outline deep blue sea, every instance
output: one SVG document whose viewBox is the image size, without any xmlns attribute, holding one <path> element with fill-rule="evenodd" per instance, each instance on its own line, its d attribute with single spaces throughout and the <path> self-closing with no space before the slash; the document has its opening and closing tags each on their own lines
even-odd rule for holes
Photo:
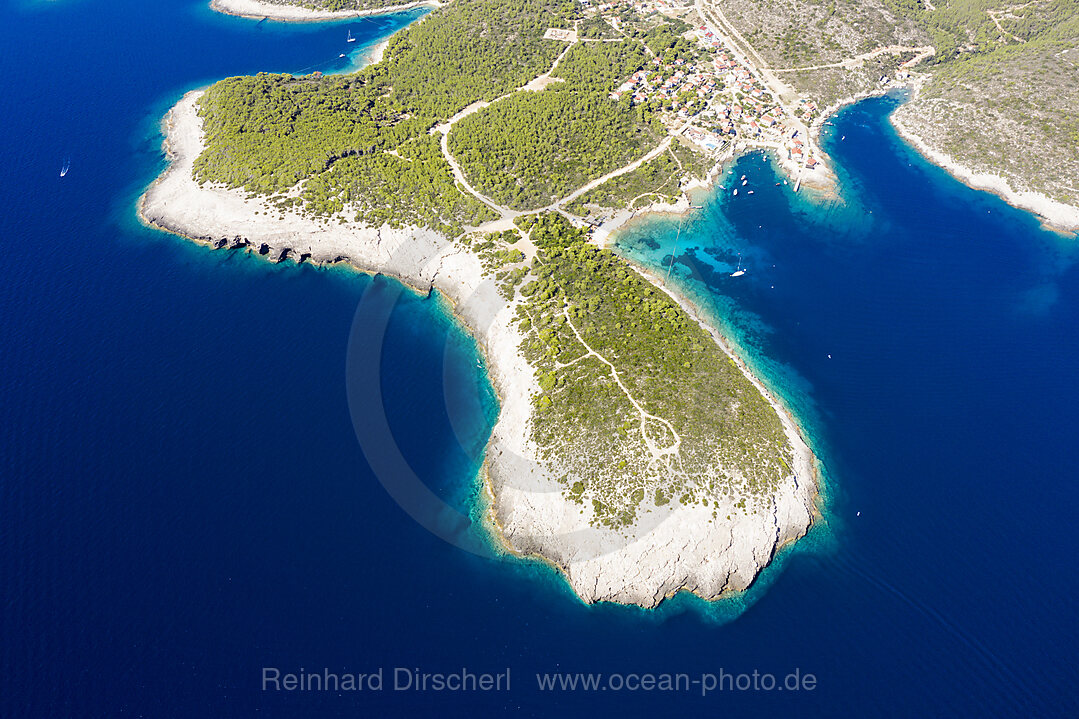
<svg viewBox="0 0 1079 719">
<path fill-rule="evenodd" d="M 660 270 L 711 313 L 798 415 L 827 469 L 825 520 L 740 599 L 710 605 L 682 596 L 655 612 L 580 604 L 553 572 L 532 562 L 483 559 L 449 545 L 416 524 L 389 496 L 368 465 L 351 416 L 368 410 L 384 416 L 404 459 L 421 480 L 465 514 L 475 503 L 476 471 L 498 407 L 476 347 L 439 301 L 343 269 L 271 264 L 243 253 L 214 251 L 139 225 L 135 199 L 164 166 L 159 118 L 186 91 L 227 75 L 272 71 L 342 70 L 367 45 L 418 16 L 289 27 L 215 15 L 200 0 L 16 0 L 5 3 L 0 32 L 0 237 L 5 271 L 0 290 L 0 717 L 495 716 L 514 711 L 533 716 L 721 716 L 1075 716 L 1079 713 L 1075 453 L 1079 438 L 1079 246 L 990 195 L 969 190 L 907 148 L 886 122 L 897 99 L 867 100 L 840 113 L 824 138 L 841 178 L 840 200 L 781 186 L 766 156 L 750 155 L 730 168 L 755 194 L 716 191 L 687 219 L 644 219 L 621 233 L 620 251 Z M 535 674 L 553 672 L 813 674 L 815 689 L 792 691 L 539 691 Z M 348 693 L 262 691 L 263 667 L 292 671 L 386 672 L 385 690 Z M 510 692 L 393 692 L 393 668 L 512 673 Z M 375 347 L 383 361 L 367 375 L 348 364 L 357 349 Z M 740 257 L 746 276 L 729 278 Z"/>
</svg>

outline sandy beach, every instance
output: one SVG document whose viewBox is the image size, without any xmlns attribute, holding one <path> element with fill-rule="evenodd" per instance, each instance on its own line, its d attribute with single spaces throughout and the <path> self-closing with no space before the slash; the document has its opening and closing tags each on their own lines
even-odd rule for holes
<svg viewBox="0 0 1079 719">
<path fill-rule="evenodd" d="M 380 63 L 389 44 L 388 40 L 380 42 L 370 48 L 365 57 L 365 65 L 370 65 Z"/>
<path fill-rule="evenodd" d="M 782 484 L 767 508 L 740 515 L 733 506 L 718 508 L 736 518 L 730 522 L 716 522 L 710 506 L 644 507 L 641 520 L 627 534 L 591 527 L 591 511 L 569 500 L 530 440 L 531 397 L 539 390 L 536 375 L 519 350 L 522 338 L 513 321 L 517 301 L 504 300 L 476 257 L 427 228 L 377 228 L 321 222 L 292 211 L 275 211 L 237 190 L 197 184 L 191 174 L 194 161 L 203 148 L 201 121 L 195 109 L 201 90 L 185 95 L 165 117 L 165 148 L 172 162 L 139 201 L 139 214 L 147 224 L 220 248 L 242 248 L 273 261 L 292 260 L 319 263 L 347 262 L 361 271 L 387 274 L 423 291 L 434 289 L 444 293 L 487 357 L 491 380 L 501 400 L 501 411 L 486 452 L 484 473 L 491 502 L 490 517 L 498 538 L 512 554 L 540 556 L 560 568 L 578 595 L 587 602 L 606 600 L 651 607 L 677 591 L 689 591 L 709 599 L 746 588 L 783 545 L 803 535 L 812 523 L 816 487 L 814 458 L 787 413 L 775 404 L 797 458 L 795 472 Z M 721 342 L 713 327 L 708 331 Z"/>
<path fill-rule="evenodd" d="M 261 0 L 211 0 L 210 5 L 213 10 L 226 14 L 247 18 L 289 22 L 317 22 L 398 12 L 423 6 L 434 8 L 441 7 L 442 3 L 437 0 L 422 0 L 384 7 L 360 10 L 326 11 L 288 5 L 265 2 Z"/>
</svg>

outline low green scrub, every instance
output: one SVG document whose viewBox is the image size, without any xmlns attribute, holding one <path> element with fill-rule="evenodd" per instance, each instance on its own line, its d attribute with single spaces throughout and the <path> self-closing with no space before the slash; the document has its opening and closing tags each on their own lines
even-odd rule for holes
<svg viewBox="0 0 1079 719">
<path fill-rule="evenodd" d="M 627 525 L 637 517 L 645 497 L 676 498 L 683 503 L 702 502 L 722 496 L 757 502 L 789 474 L 790 451 L 777 413 L 706 331 L 667 295 L 638 274 L 625 260 L 590 243 L 560 215 L 548 214 L 524 222 L 540 252 L 532 270 L 537 279 L 522 287 L 521 327 L 527 331 L 522 348 L 540 376 L 541 393 L 536 396 L 532 438 L 564 477 L 567 495 L 591 504 L 600 523 L 615 527 Z M 673 453 L 652 454 L 648 442 L 659 448 L 677 446 Z"/>
</svg>

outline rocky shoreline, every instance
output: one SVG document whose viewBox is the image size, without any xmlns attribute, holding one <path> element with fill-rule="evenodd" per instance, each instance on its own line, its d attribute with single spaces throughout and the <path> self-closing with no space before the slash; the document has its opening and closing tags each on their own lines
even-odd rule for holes
<svg viewBox="0 0 1079 719">
<path fill-rule="evenodd" d="M 148 224 L 218 248 L 243 248 L 273 261 L 291 260 L 321 264 L 346 262 L 362 272 L 386 274 L 422 291 L 438 290 L 449 298 L 460 321 L 472 332 L 488 359 L 490 378 L 501 400 L 501 411 L 487 449 L 484 474 L 491 501 L 489 511 L 498 538 L 510 553 L 540 556 L 560 568 L 577 594 L 586 602 L 611 601 L 651 607 L 678 591 L 687 590 L 708 599 L 746 589 L 781 547 L 806 533 L 815 516 L 816 462 L 789 415 L 766 393 L 779 413 L 797 458 L 795 472 L 772 498 L 770 510 L 738 515 L 731 504 L 732 522 L 715 521 L 712 508 L 687 506 L 650 508 L 628 534 L 591 527 L 587 510 L 566 498 L 531 444 L 529 428 L 533 394 L 539 389 L 535 373 L 519 351 L 522 337 L 513 321 L 516 304 L 501 297 L 493 278 L 484 273 L 479 258 L 426 228 L 356 227 L 318 221 L 289 210 L 280 212 L 238 190 L 196 184 L 191 175 L 193 164 L 203 146 L 201 123 L 196 111 L 200 90 L 186 94 L 165 118 L 166 150 L 172 163 L 139 200 L 139 215 Z"/>
<path fill-rule="evenodd" d="M 1031 212 L 1040 218 L 1047 227 L 1054 230 L 1069 233 L 1079 233 L 1079 208 L 1052 199 L 1041 193 L 1014 189 L 1008 179 L 996 174 L 976 171 L 963 165 L 944 152 L 935 148 L 925 139 L 912 130 L 905 122 L 901 108 L 891 115 L 890 120 L 900 136 L 931 162 L 943 168 L 956 179 L 974 189 L 987 191 L 997 195 L 1014 207 Z"/>
<path fill-rule="evenodd" d="M 825 109 L 811 127 L 810 132 L 819 145 L 819 134 L 824 123 L 842 108 L 866 98 L 883 96 L 897 89 L 903 89 L 912 93 L 911 99 L 894 111 L 889 117 L 891 123 L 901 137 L 930 162 L 941 167 L 958 180 L 973 189 L 987 191 L 997 195 L 1013 207 L 1030 212 L 1040 218 L 1046 227 L 1057 232 L 1079 233 L 1079 208 L 1052 199 L 1041 193 L 1014 189 L 1008 180 L 1000 175 L 988 172 L 978 172 L 962 164 L 918 134 L 904 121 L 904 117 L 916 111 L 914 103 L 927 77 L 921 74 L 903 85 L 896 85 L 886 89 L 864 91 L 843 99 Z"/>
</svg>

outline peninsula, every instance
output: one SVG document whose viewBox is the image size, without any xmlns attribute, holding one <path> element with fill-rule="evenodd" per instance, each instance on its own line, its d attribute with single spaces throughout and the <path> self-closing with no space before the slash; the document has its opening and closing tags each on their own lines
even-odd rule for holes
<svg viewBox="0 0 1079 719">
<path fill-rule="evenodd" d="M 168 114 L 166 147 L 172 163 L 140 200 L 140 213 L 147 223 L 219 247 L 244 248 L 275 261 L 349 263 L 363 271 L 388 274 L 422 290 L 443 291 L 485 352 L 502 408 L 486 452 L 484 469 L 494 533 L 511 553 L 543 557 L 560 568 L 581 599 L 653 606 L 680 590 L 710 599 L 746 589 L 781 547 L 803 536 L 816 517 L 817 463 L 792 417 L 684 300 L 602 245 L 615 216 L 628 208 L 686 208 L 685 188 L 709 181 L 720 162 L 746 147 L 772 147 L 799 182 L 828 182 L 828 171 L 804 124 L 734 55 L 681 19 L 655 14 L 612 21 L 576 6 L 542 0 L 454 0 L 392 37 L 381 62 L 347 76 L 261 74 L 227 79 L 185 96 Z"/>
</svg>

